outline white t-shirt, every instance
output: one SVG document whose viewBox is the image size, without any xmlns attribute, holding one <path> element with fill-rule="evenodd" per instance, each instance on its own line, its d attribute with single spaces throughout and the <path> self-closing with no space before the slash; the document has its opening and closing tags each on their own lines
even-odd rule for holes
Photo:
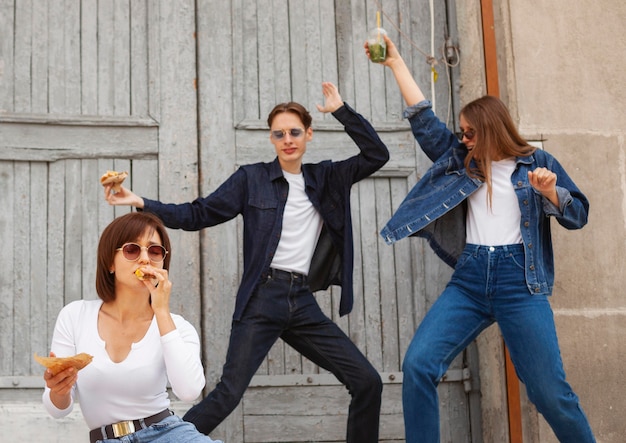
<svg viewBox="0 0 626 443">
<path fill-rule="evenodd" d="M 303 174 L 293 174 L 283 171 L 285 177 L 289 184 L 289 192 L 283 217 L 281 235 L 276 251 L 271 264 L 273 268 L 296 272 L 308 275 L 310 265 L 323 223 L 322 218 L 311 202 L 306 194 Z"/>
<path fill-rule="evenodd" d="M 105 348 L 105 343 L 99 335 L 97 328 L 99 311 L 103 302 L 99 300 L 79 300 L 66 305 L 59 314 L 55 327 L 51 349 L 60 358 L 84 352 L 93 356 L 93 361 L 79 372 L 77 381 L 72 392 L 72 404 L 66 409 L 60 410 L 51 402 L 49 388 L 45 388 L 43 402 L 48 412 L 56 419 L 70 414 L 75 398 L 80 403 L 82 413 L 90 430 L 121 421 L 137 419 L 153 415 L 169 407 L 170 403 L 166 389 L 168 379 L 176 396 L 185 401 L 192 401 L 198 397 L 206 383 L 200 357 L 200 346 L 198 334 L 194 327 L 181 316 L 171 314 L 177 329 L 161 337 L 155 316 L 144 337 L 138 342 L 132 344 L 130 353 L 123 362 L 116 363 L 111 360 Z"/>
<path fill-rule="evenodd" d="M 490 246 L 517 244 L 522 242 L 520 227 L 521 213 L 517 197 L 511 181 L 511 176 L 516 166 L 516 159 L 506 159 L 499 161 L 493 161 L 491 165 L 492 183 L 492 205 L 489 206 L 487 186 L 483 185 L 468 198 L 468 210 L 466 224 L 466 243 Z"/>
</svg>

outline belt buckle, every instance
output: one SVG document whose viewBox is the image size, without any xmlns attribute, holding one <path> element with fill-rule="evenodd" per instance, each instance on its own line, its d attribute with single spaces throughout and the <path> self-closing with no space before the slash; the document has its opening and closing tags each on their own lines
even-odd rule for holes
<svg viewBox="0 0 626 443">
<path fill-rule="evenodd" d="M 123 421 L 121 422 L 115 423 L 111 425 L 115 439 L 135 432 L 135 426 L 133 421 Z"/>
</svg>

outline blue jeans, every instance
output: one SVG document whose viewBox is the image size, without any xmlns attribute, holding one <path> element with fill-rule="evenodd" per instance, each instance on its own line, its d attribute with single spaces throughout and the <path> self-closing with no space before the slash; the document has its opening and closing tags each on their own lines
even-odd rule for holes
<svg viewBox="0 0 626 443">
<path fill-rule="evenodd" d="M 306 279 L 289 277 L 286 273 L 267 277 L 256 289 L 246 307 L 241 320 L 232 322 L 229 346 L 221 379 L 213 391 L 184 415 L 183 419 L 194 423 L 200 432 L 208 434 L 236 408 L 255 373 L 275 342 L 280 338 L 312 362 L 333 373 L 347 388 L 351 396 L 347 427 L 347 443 L 373 443 L 378 441 L 382 383 L 380 375 L 343 331 L 322 312 L 309 288 Z"/>
<path fill-rule="evenodd" d="M 439 443 L 439 415 L 437 386 L 452 360 L 493 321 L 498 323 L 518 376 L 525 385 L 529 398 L 549 424 L 561 443 L 591 443 L 595 440 L 586 417 L 579 404 L 578 398 L 566 381 L 557 338 L 553 315 L 547 296 L 531 295 L 526 285 L 524 273 L 524 250 L 522 245 L 488 247 L 468 244 L 459 259 L 451 280 L 441 295 L 427 313 L 417 330 L 407 351 L 403 364 L 403 402 L 406 438 L 406 443 Z"/>
<path fill-rule="evenodd" d="M 222 443 L 221 441 L 213 440 L 207 436 L 198 432 L 193 425 L 182 420 L 179 416 L 174 415 L 164 419 L 161 421 L 139 431 L 117 439 L 97 440 L 103 443 Z"/>
</svg>

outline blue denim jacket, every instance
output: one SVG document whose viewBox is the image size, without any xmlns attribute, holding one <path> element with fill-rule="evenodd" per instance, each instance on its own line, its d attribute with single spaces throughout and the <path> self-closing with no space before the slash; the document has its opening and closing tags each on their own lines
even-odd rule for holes
<svg viewBox="0 0 626 443">
<path fill-rule="evenodd" d="M 288 193 L 288 184 L 277 158 L 273 162 L 252 164 L 242 166 L 211 194 L 188 203 L 178 204 L 167 204 L 144 198 L 144 210 L 157 214 L 167 227 L 193 231 L 223 223 L 241 214 L 244 221 L 243 243 L 244 251 L 243 258 L 244 266 L 241 284 L 238 291 L 233 319 L 239 320 L 249 299 L 255 288 L 269 268 L 281 235 L 283 215 Z M 381 168 L 389 160 L 389 152 L 371 125 L 348 105 L 344 105 L 333 113 L 360 149 L 360 153 L 345 160 L 335 162 L 328 160 L 315 164 L 302 164 L 306 192 L 314 207 L 319 211 L 324 223 L 307 277 L 312 291 L 326 289 L 332 284 L 341 285 L 342 291 L 339 311 L 342 316 L 351 311 L 353 302 L 353 264 L 354 260 L 350 197 L 351 186 Z"/>
<path fill-rule="evenodd" d="M 468 150 L 433 112 L 429 101 L 424 101 L 406 109 L 404 116 L 409 119 L 413 133 L 423 151 L 434 162 L 418 183 L 413 187 L 381 232 L 382 236 L 389 245 L 407 236 L 415 235 L 426 238 L 436 254 L 447 264 L 453 267 L 466 242 L 466 199 L 482 185 L 482 181 L 468 176 L 463 163 Z M 558 223 L 568 229 L 579 229 L 587 223 L 589 205 L 588 201 L 555 158 L 539 148 L 532 155 L 516 158 L 516 167 L 511 177 L 521 212 L 520 226 L 525 252 L 526 281 L 529 291 L 533 294 L 551 295 L 554 279 L 554 264 L 549 217 L 555 217 Z M 538 167 L 544 167 L 556 173 L 559 208 L 530 186 L 527 173 Z"/>
</svg>

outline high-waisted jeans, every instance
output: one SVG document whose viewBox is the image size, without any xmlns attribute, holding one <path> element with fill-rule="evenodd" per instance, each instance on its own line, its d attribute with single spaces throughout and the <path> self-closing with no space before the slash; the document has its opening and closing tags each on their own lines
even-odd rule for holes
<svg viewBox="0 0 626 443">
<path fill-rule="evenodd" d="M 524 274 L 524 251 L 522 245 L 490 247 L 469 244 L 460 257 L 451 280 L 443 292 L 427 313 L 417 330 L 405 356 L 403 364 L 403 402 L 406 438 L 407 443 L 440 443 L 440 430 L 437 385 L 454 358 L 486 328 L 494 322 L 498 323 L 518 376 L 525 385 L 529 398 L 550 425 L 561 443 L 590 443 L 595 441 L 587 419 L 579 404 L 578 398 L 566 381 L 557 338 L 553 315 L 547 296 L 531 295 L 526 285 Z"/>
<path fill-rule="evenodd" d="M 344 332 L 321 311 L 304 278 L 290 278 L 282 273 L 270 277 L 258 287 L 248 304 L 241 320 L 233 322 L 227 356 L 220 382 L 211 393 L 187 412 L 183 418 L 195 424 L 201 432 L 208 434 L 232 412 L 240 401 L 252 378 L 274 343 L 280 338 L 311 361 L 334 374 L 347 388 L 351 396 L 348 417 L 346 442 L 351 443 L 374 443 L 378 441 L 382 383 L 377 371 Z M 315 440 L 315 436 L 311 434 L 310 439 Z"/>
</svg>

